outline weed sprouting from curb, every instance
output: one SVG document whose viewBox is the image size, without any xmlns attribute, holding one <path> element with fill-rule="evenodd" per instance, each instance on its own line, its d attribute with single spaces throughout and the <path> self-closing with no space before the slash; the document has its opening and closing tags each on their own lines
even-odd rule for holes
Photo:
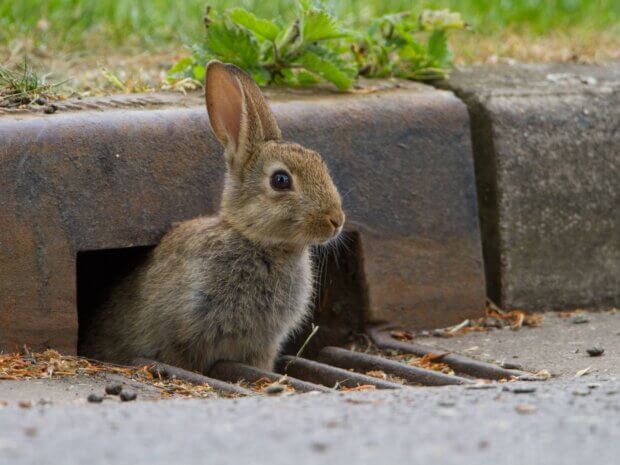
<svg viewBox="0 0 620 465">
<path fill-rule="evenodd" d="M 310 0 L 296 0 L 293 17 L 289 20 L 261 18 L 240 6 L 216 12 L 208 6 L 203 21 L 206 28 L 204 41 L 192 46 L 192 55 L 181 59 L 169 71 L 169 82 L 190 78 L 200 82 L 204 80 L 205 64 L 212 59 L 233 63 L 246 71 L 260 85 L 308 86 L 327 81 L 343 92 L 354 86 L 358 77 L 379 78 L 395 77 L 423 81 L 433 80 L 445 77 L 452 65 L 452 55 L 448 43 L 448 32 L 467 27 L 459 14 L 448 10 L 423 10 L 419 15 L 409 11 L 377 17 L 366 27 L 358 29 L 348 29 L 342 21 L 323 6 Z"/>
<path fill-rule="evenodd" d="M 25 58 L 23 64 L 15 69 L 10 69 L 0 64 L 0 107 L 14 108 L 26 105 L 35 104 L 45 105 L 48 100 L 57 98 L 59 87 L 66 82 L 48 82 L 47 76 L 37 73 L 31 65 L 27 58 Z"/>
</svg>

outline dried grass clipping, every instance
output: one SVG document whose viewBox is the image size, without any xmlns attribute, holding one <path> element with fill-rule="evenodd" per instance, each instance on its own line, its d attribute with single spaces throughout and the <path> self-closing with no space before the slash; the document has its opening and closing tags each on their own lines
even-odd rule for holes
<svg viewBox="0 0 620 465">
<path fill-rule="evenodd" d="M 25 349 L 25 353 L 0 354 L 0 380 L 52 379 L 80 375 L 94 376 L 98 374 L 109 373 L 118 374 L 154 386 L 159 389 L 164 397 L 175 395 L 186 397 L 211 397 L 215 395 L 213 389 L 207 384 L 202 385 L 189 383 L 175 378 L 165 379 L 153 374 L 149 366 L 135 367 L 128 367 L 92 361 L 81 357 L 63 355 L 52 348 L 39 353 L 31 352 Z"/>
<path fill-rule="evenodd" d="M 466 334 L 470 332 L 483 332 L 488 331 L 492 328 L 500 328 L 509 327 L 513 330 L 518 330 L 525 326 L 534 327 L 541 325 L 543 316 L 540 314 L 532 314 L 522 310 L 505 311 L 500 308 L 489 300 L 485 309 L 485 317 L 469 320 L 465 320 L 457 325 L 450 327 L 434 331 L 433 335 L 440 337 L 451 337 Z"/>
</svg>

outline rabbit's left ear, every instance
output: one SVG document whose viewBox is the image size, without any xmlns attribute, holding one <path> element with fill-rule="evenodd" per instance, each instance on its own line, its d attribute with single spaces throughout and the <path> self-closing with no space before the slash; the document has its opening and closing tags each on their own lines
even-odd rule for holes
<svg viewBox="0 0 620 465">
<path fill-rule="evenodd" d="M 242 169 L 249 156 L 258 145 L 266 141 L 280 139 L 281 134 L 275 119 L 268 106 L 259 88 L 250 76 L 234 65 L 226 64 L 214 60 L 209 62 L 206 68 L 206 105 L 213 131 L 226 150 L 226 159 L 230 169 L 236 171 Z"/>
</svg>

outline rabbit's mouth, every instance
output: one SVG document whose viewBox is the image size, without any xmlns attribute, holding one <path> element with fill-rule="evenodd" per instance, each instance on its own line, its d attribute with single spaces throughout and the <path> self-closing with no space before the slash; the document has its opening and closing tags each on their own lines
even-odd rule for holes
<svg viewBox="0 0 620 465">
<path fill-rule="evenodd" d="M 344 220 L 345 216 L 340 210 L 338 212 L 322 216 L 319 220 L 315 222 L 306 234 L 310 241 L 310 245 L 325 245 L 337 239 L 343 230 Z"/>
</svg>

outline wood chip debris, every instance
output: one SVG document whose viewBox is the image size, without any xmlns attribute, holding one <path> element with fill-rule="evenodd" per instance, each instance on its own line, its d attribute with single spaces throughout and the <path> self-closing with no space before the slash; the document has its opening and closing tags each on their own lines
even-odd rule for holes
<svg viewBox="0 0 620 465">
<path fill-rule="evenodd" d="M 26 350 L 24 354 L 15 353 L 7 354 L 0 354 L 0 380 L 47 379 L 78 375 L 88 375 L 103 372 L 108 372 L 131 375 L 135 369 L 104 364 L 90 361 L 84 358 L 62 355 L 51 348 L 43 352 L 35 353 Z"/>
<path fill-rule="evenodd" d="M 407 353 L 403 353 L 397 350 L 389 349 L 380 349 L 372 343 L 367 341 L 364 345 L 354 344 L 349 344 L 346 349 L 350 350 L 375 355 L 392 360 L 418 367 L 453 375 L 454 371 L 445 363 L 440 361 L 444 357 L 450 352 L 434 353 L 427 354 L 421 357 Z M 407 384 L 404 380 L 382 372 L 381 370 L 373 370 L 367 373 L 367 375 L 393 381 L 398 383 Z M 392 336 L 407 341 L 413 339 L 413 335 L 406 331 L 395 330 L 391 332 Z M 387 378 L 383 378 L 384 374 Z"/>
<path fill-rule="evenodd" d="M 296 392 L 294 388 L 290 384 L 287 376 L 283 376 L 283 377 L 276 381 L 275 382 L 271 379 L 267 377 L 262 377 L 251 383 L 244 382 L 240 383 L 241 386 L 251 390 L 258 393 L 272 394 L 276 393 L 275 392 L 274 386 L 282 386 L 282 390 L 278 388 L 278 392 Z"/>
<path fill-rule="evenodd" d="M 445 328 L 438 329 L 433 331 L 432 335 L 438 337 L 452 337 L 469 333 L 470 332 L 485 332 L 494 328 L 501 329 L 508 327 L 513 330 L 518 330 L 525 326 L 534 327 L 541 325 L 543 314 L 533 314 L 520 310 L 505 311 L 501 309 L 491 301 L 487 301 L 485 312 L 486 317 L 465 320 L 457 325 Z"/>
<path fill-rule="evenodd" d="M 413 340 L 413 334 L 407 331 L 399 330 L 393 330 L 389 333 L 393 338 L 403 342 L 407 342 Z"/>
<path fill-rule="evenodd" d="M 367 391 L 371 391 L 376 390 L 376 386 L 368 384 L 369 385 L 360 385 L 353 387 L 348 387 L 340 385 L 338 388 L 339 391 L 346 392 Z"/>
<path fill-rule="evenodd" d="M 402 362 L 412 366 L 440 372 L 446 374 L 451 375 L 455 374 L 454 370 L 447 364 L 441 361 L 442 358 L 449 354 L 449 352 L 444 352 L 442 353 L 428 353 L 421 357 L 410 354 L 401 354 L 388 356 L 388 358 Z"/>
<path fill-rule="evenodd" d="M 92 361 L 82 357 L 63 355 L 52 349 L 37 353 L 25 350 L 23 354 L 18 353 L 0 354 L 0 380 L 50 379 L 80 375 L 93 376 L 103 374 L 116 374 L 154 386 L 160 390 L 163 397 L 175 396 L 188 397 L 216 397 L 214 390 L 207 384 L 200 385 L 186 382 L 175 378 L 165 379 L 152 373 L 149 366 L 135 367 L 119 366 L 100 362 Z"/>
<path fill-rule="evenodd" d="M 368 376 L 396 383 L 403 384 L 408 384 L 406 380 L 402 378 L 386 373 L 382 370 L 371 370 L 364 373 Z"/>
<path fill-rule="evenodd" d="M 588 374 L 592 371 L 592 367 L 587 367 L 587 368 L 580 370 L 575 374 L 575 378 L 581 377 Z"/>
<path fill-rule="evenodd" d="M 515 409 L 518 413 L 523 414 L 530 414 L 535 412 L 536 410 L 536 406 L 529 404 L 519 404 L 515 406 Z"/>
</svg>

